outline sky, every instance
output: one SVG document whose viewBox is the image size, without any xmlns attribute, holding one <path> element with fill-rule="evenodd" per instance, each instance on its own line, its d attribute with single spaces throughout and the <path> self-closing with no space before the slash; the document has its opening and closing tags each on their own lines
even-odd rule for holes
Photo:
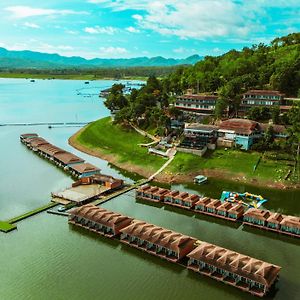
<svg viewBox="0 0 300 300">
<path fill-rule="evenodd" d="M 132 0 L 44 0 L 40 1 L 32 0 L 0 0 L 0 46 L 12 50 L 28 50 L 59 54 L 67 56 L 81 56 L 87 58 L 125 58 L 145 56 L 151 57 L 160 56 L 178 58 L 184 58 L 194 54 L 204 55 L 220 55 L 232 49 L 241 49 L 246 46 L 262 43 L 268 43 L 276 37 L 300 31 L 300 0 L 162 0 L 158 1 Z"/>
</svg>

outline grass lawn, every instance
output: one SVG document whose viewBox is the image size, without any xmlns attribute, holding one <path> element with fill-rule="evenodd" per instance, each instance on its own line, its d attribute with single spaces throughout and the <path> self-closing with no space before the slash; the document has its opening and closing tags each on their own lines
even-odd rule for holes
<svg viewBox="0 0 300 300">
<path fill-rule="evenodd" d="M 137 144 L 146 143 L 151 141 L 130 128 L 125 128 L 120 125 L 112 125 L 110 116 L 108 117 L 97 121 L 87 126 L 87 128 L 77 137 L 77 141 L 84 146 L 97 151 L 103 154 L 114 154 L 118 163 L 127 163 L 136 165 L 150 169 L 151 171 L 155 171 L 161 167 L 164 163 L 166 159 L 152 155 L 148 155 L 147 149 L 140 146 Z"/>
<path fill-rule="evenodd" d="M 201 174 L 201 170 L 215 170 L 217 174 L 222 175 L 222 172 L 250 179 L 256 178 L 275 182 L 283 180 L 291 166 L 288 165 L 288 161 L 280 160 L 273 160 L 266 158 L 262 158 L 257 168 L 254 172 L 254 167 L 257 163 L 262 153 L 254 152 L 248 152 L 232 149 L 218 149 L 214 151 L 209 151 L 203 158 L 196 155 L 178 152 L 170 165 L 163 171 L 167 174 L 193 174 L 197 173 Z M 125 169 L 126 163 L 137 166 L 152 172 L 156 171 L 162 166 L 165 161 L 163 158 L 148 154 L 146 148 L 142 148 L 137 144 L 148 143 L 149 139 L 142 136 L 130 128 L 125 128 L 119 125 L 112 125 L 110 117 L 106 117 L 91 124 L 77 136 L 77 142 L 86 147 L 103 155 L 114 155 L 117 163 L 122 164 Z"/>
<path fill-rule="evenodd" d="M 12 224 L 11 224 L 7 222 L 0 221 L 0 231 L 7 232 L 8 232 L 16 228 L 16 225 Z"/>
<path fill-rule="evenodd" d="M 287 173 L 289 168 L 286 161 L 277 161 L 266 159 L 262 159 L 255 172 L 254 167 L 258 160 L 261 154 L 256 152 L 244 152 L 237 150 L 230 150 L 218 149 L 203 158 L 192 154 L 182 153 L 178 152 L 172 163 L 167 167 L 166 172 L 176 173 L 201 172 L 202 169 L 213 169 L 221 171 L 223 170 L 233 174 L 244 174 L 246 178 L 259 178 L 276 181 L 283 179 Z"/>
</svg>

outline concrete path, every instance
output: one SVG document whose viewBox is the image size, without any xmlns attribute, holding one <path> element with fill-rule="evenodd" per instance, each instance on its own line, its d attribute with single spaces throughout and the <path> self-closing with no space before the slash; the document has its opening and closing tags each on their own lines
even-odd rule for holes
<svg viewBox="0 0 300 300">
<path fill-rule="evenodd" d="M 151 181 L 160 173 L 171 163 L 175 156 L 171 156 L 173 157 L 170 157 L 166 163 L 156 172 L 147 179 L 150 181 Z"/>
</svg>

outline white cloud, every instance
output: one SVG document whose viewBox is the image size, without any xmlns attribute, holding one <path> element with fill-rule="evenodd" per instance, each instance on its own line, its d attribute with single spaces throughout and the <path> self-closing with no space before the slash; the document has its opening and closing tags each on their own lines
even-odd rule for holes
<svg viewBox="0 0 300 300">
<path fill-rule="evenodd" d="M 148 29 L 159 33 L 163 35 L 172 35 L 177 36 L 183 39 L 191 38 L 200 40 L 210 38 L 246 37 L 253 36 L 259 32 L 264 32 L 265 28 L 263 17 L 268 15 L 267 8 L 300 8 L 300 0 L 278 0 L 274 1 L 264 0 L 239 1 L 235 0 L 157 0 L 150 1 L 146 0 L 117 0 L 113 1 L 107 0 L 88 0 L 89 3 L 93 3 L 103 7 L 111 8 L 114 11 L 131 10 L 135 10 L 139 13 L 132 16 L 136 21 L 139 28 Z"/>
<path fill-rule="evenodd" d="M 27 27 L 31 28 L 36 29 L 40 28 L 40 26 L 34 23 L 29 22 L 25 22 L 23 25 L 26 27 Z"/>
<path fill-rule="evenodd" d="M 106 34 L 113 35 L 116 31 L 117 33 L 118 29 L 110 26 L 104 27 L 94 26 L 96 27 L 86 27 L 85 26 L 84 31 L 91 34 Z"/>
<path fill-rule="evenodd" d="M 124 55 L 128 54 L 128 50 L 124 48 L 120 47 L 115 47 L 109 46 L 111 47 L 100 47 L 100 54 L 99 52 L 100 57 L 108 58 L 119 57 L 121 55 L 123 58 L 124 56 Z"/>
<path fill-rule="evenodd" d="M 77 31 L 69 30 L 65 30 L 65 33 L 73 35 L 75 35 L 79 33 Z"/>
<path fill-rule="evenodd" d="M 177 53 L 184 53 L 185 51 L 186 50 L 182 47 L 180 47 L 172 50 L 174 51 L 172 52 Z"/>
<path fill-rule="evenodd" d="M 140 30 L 132 26 L 130 26 L 126 28 L 126 30 L 132 33 L 139 33 L 140 31 Z"/>
<path fill-rule="evenodd" d="M 27 6 L 10 6 L 5 8 L 5 10 L 11 13 L 11 17 L 18 19 L 26 18 L 30 17 L 43 16 L 64 15 L 89 14 L 88 13 L 83 11 L 65 10 L 49 9 L 39 8 L 35 8 Z"/>
</svg>

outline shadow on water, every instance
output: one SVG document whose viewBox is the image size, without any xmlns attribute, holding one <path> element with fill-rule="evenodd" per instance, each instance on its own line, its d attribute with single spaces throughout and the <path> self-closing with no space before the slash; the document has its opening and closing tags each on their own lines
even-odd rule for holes
<svg viewBox="0 0 300 300">
<path fill-rule="evenodd" d="M 138 258 L 156 265 L 165 269 L 167 269 L 177 273 L 182 273 L 185 269 L 184 267 L 179 265 L 175 263 L 170 262 L 159 257 L 155 256 L 151 254 L 132 247 L 128 245 L 121 243 L 121 250 L 125 252 L 129 255 L 131 256 L 138 257 Z"/>
<path fill-rule="evenodd" d="M 69 230 L 73 233 L 79 234 L 84 237 L 93 240 L 98 242 L 96 243 L 103 243 L 107 245 L 111 248 L 112 248 L 116 249 L 120 244 L 121 243 L 117 240 L 106 237 L 81 227 L 77 227 L 76 225 L 69 224 Z"/>
<path fill-rule="evenodd" d="M 136 173 L 130 172 L 118 167 L 115 165 L 111 163 L 108 163 L 108 166 L 113 169 L 117 171 L 120 174 L 125 177 L 130 179 L 134 181 L 138 181 L 139 180 L 144 179 L 144 177 Z"/>
<path fill-rule="evenodd" d="M 149 206 L 159 208 L 163 208 L 164 206 L 165 205 L 159 202 L 151 202 L 146 200 L 140 199 L 135 199 L 135 202 L 139 204 L 146 205 L 144 206 Z"/>
<path fill-rule="evenodd" d="M 196 213 L 195 216 L 196 219 L 207 222 L 224 226 L 230 227 L 236 229 L 238 229 L 242 224 L 239 222 L 234 222 L 227 220 L 226 220 L 212 216 L 201 214 Z"/>
<path fill-rule="evenodd" d="M 267 238 L 275 240 L 300 246 L 300 242 L 298 238 L 279 233 L 274 232 L 265 230 L 263 229 L 252 227 L 249 225 L 242 225 L 242 231 L 250 233 L 255 235 L 259 235 Z"/>
</svg>

